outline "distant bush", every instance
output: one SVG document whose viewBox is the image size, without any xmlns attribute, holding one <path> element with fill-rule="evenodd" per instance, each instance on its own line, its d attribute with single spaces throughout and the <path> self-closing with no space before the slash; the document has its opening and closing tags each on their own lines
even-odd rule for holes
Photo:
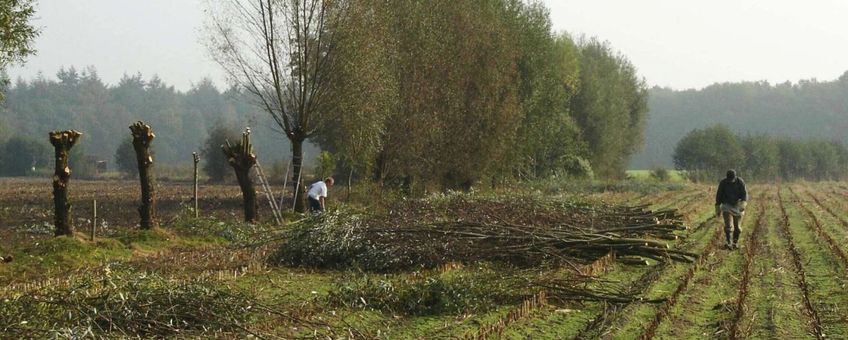
<svg viewBox="0 0 848 340">
<path fill-rule="evenodd" d="M 115 162 L 117 170 L 125 177 L 138 177 L 138 169 L 136 157 L 131 138 L 127 136 L 121 143 L 115 153 Z"/>
<path fill-rule="evenodd" d="M 69 165 L 72 171 L 72 177 L 78 179 L 94 179 L 97 174 L 96 158 L 89 156 L 86 152 L 87 149 L 84 136 L 80 143 L 76 145 L 71 149 L 69 157 Z"/>
<path fill-rule="evenodd" d="M 209 182 L 218 183 L 223 182 L 228 179 L 234 178 L 234 174 L 232 169 L 229 165 L 226 157 L 222 151 L 221 146 L 228 141 L 232 143 L 240 141 L 240 135 L 235 129 L 222 123 L 218 123 L 208 132 L 208 136 L 204 142 L 201 156 L 203 163 L 202 169 L 209 178 Z"/>
<path fill-rule="evenodd" d="M 570 155 L 563 157 L 560 161 L 561 175 L 568 177 L 580 179 L 591 179 L 595 178 L 592 166 L 589 160 L 577 156 Z"/>
<path fill-rule="evenodd" d="M 671 175 L 669 171 L 665 168 L 662 167 L 658 167 L 652 170 L 651 169 L 650 176 L 651 178 L 661 182 L 665 182 L 670 180 L 671 179 Z"/>
<path fill-rule="evenodd" d="M 49 145 L 45 137 L 45 141 L 37 140 L 30 138 L 15 136 L 10 139 L 0 146 L 0 174 L 10 176 L 25 176 L 30 174 L 39 169 L 44 169 L 48 168 L 52 153 Z"/>
<path fill-rule="evenodd" d="M 570 193 L 583 194 L 587 194 L 609 192 L 635 192 L 643 194 L 649 194 L 667 191 L 675 191 L 682 190 L 686 188 L 685 184 L 681 183 L 649 181 L 642 179 L 632 179 L 617 181 L 577 181 L 569 179 L 555 178 L 544 179 L 525 182 L 523 184 L 526 188 L 539 191 L 546 194 Z"/>
<path fill-rule="evenodd" d="M 756 181 L 769 181 L 778 178 L 789 180 L 803 179 L 812 181 L 839 180 L 848 178 L 848 149 L 843 143 L 818 139 L 796 139 L 782 136 L 752 135 L 738 136 L 728 126 L 718 125 L 704 129 L 696 129 L 690 132 L 677 144 L 674 154 L 675 167 L 686 172 L 686 176 L 689 180 L 697 182 L 712 182 L 723 178 L 726 170 L 734 169 L 744 178 Z"/>
</svg>

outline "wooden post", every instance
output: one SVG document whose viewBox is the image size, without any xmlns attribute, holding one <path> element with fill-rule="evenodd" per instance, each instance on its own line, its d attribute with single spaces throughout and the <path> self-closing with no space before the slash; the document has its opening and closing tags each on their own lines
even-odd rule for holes
<svg viewBox="0 0 848 340">
<path fill-rule="evenodd" d="M 97 224 L 97 201 L 93 199 L 93 216 L 91 230 L 91 242 L 95 241 L 96 228 Z"/>
<path fill-rule="evenodd" d="M 301 183 L 302 167 L 303 166 L 300 166 L 298 174 L 297 179 L 295 183 L 292 183 L 295 185 L 294 192 L 294 196 L 293 196 L 295 199 L 293 203 L 293 207 L 292 210 L 297 211 L 297 207 L 298 199 L 300 199 L 298 195 L 300 187 L 299 183 Z"/>
<path fill-rule="evenodd" d="M 49 138 L 51 143 L 54 147 L 55 155 L 55 164 L 53 180 L 54 214 L 55 235 L 60 236 L 64 235 L 73 236 L 74 230 L 70 213 L 71 209 L 71 205 L 68 198 L 68 188 L 71 172 L 69 165 L 69 156 L 71 148 L 76 144 L 82 134 L 74 130 L 67 130 L 65 131 L 54 131 L 49 133 Z"/>
<path fill-rule="evenodd" d="M 282 207 L 283 205 L 283 201 L 285 196 L 289 171 L 290 165 L 291 167 L 291 162 L 288 162 L 286 168 L 285 175 L 283 176 L 284 178 L 283 186 L 282 187 L 281 198 L 279 202 L 278 207 Z"/>
<path fill-rule="evenodd" d="M 159 225 L 156 219 L 155 200 L 155 177 L 153 173 L 153 158 L 150 149 L 150 145 L 155 136 L 150 126 L 138 121 L 129 127 L 132 133 L 133 141 L 133 146 L 135 151 L 138 164 L 139 175 L 141 187 L 141 204 L 138 209 L 140 216 L 140 225 L 142 229 L 153 229 Z"/>
<path fill-rule="evenodd" d="M 194 201 L 194 211 L 195 219 L 199 217 L 198 189 L 198 169 L 199 157 L 197 152 L 193 152 L 194 170 L 194 193 L 193 197 Z"/>
<path fill-rule="evenodd" d="M 346 200 L 348 201 L 350 200 L 352 183 L 353 167 L 351 167 L 348 178 L 347 189 L 347 195 Z"/>
</svg>

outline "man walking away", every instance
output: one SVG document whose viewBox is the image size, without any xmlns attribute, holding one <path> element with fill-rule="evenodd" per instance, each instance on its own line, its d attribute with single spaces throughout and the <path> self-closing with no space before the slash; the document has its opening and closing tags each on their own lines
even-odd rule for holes
<svg viewBox="0 0 848 340">
<path fill-rule="evenodd" d="M 736 175 L 735 170 L 728 170 L 725 178 L 719 184 L 716 196 L 716 207 L 715 205 L 716 216 L 722 216 L 724 221 L 724 228 L 726 240 L 727 249 L 739 249 L 737 244 L 741 230 L 741 224 L 747 204 L 748 195 L 744 181 Z"/>
<path fill-rule="evenodd" d="M 309 187 L 308 192 L 308 198 L 310 210 L 317 213 L 324 211 L 325 207 L 325 199 L 328 195 L 328 188 L 333 186 L 335 180 L 331 177 L 326 177 L 323 181 L 319 181 L 314 183 Z"/>
</svg>

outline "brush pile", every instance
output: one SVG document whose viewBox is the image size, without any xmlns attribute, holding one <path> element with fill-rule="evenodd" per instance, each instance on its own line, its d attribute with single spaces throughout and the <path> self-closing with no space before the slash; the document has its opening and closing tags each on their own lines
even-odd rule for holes
<svg viewBox="0 0 848 340">
<path fill-rule="evenodd" d="M 273 260 L 286 265 L 332 268 L 354 267 L 374 271 L 395 271 L 419 268 L 433 268 L 446 263 L 487 261 L 504 263 L 519 267 L 560 266 L 566 265 L 576 269 L 578 265 L 588 264 L 612 253 L 626 263 L 643 262 L 646 258 L 658 261 L 694 261 L 694 254 L 671 249 L 665 241 L 677 239 L 676 232 L 687 229 L 675 210 L 651 211 L 644 207 L 627 207 L 602 204 L 543 199 L 536 196 L 514 196 L 482 197 L 454 194 L 421 200 L 402 201 L 389 207 L 385 213 L 357 214 L 345 212 L 326 213 L 301 222 L 288 231 L 285 240 Z"/>
<path fill-rule="evenodd" d="M 107 266 L 106 273 L 71 282 L 13 294 L 0 300 L 0 335 L 11 338 L 72 338 L 131 337 L 154 338 L 195 334 L 217 334 L 221 336 L 245 335 L 246 330 L 241 326 L 252 314 L 252 299 L 240 293 L 233 292 L 205 281 L 171 281 L 157 276 L 141 274 L 121 275 L 109 272 Z"/>
</svg>

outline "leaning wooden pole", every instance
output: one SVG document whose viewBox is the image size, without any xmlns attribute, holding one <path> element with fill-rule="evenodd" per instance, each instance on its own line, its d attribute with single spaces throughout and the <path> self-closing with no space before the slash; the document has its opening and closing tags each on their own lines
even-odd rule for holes
<svg viewBox="0 0 848 340">
<path fill-rule="evenodd" d="M 233 167 L 235 174 L 243 195 L 244 211 L 244 217 L 246 222 L 251 223 L 257 222 L 257 206 L 255 185 L 250 175 L 250 170 L 256 163 L 256 157 L 250 139 L 250 128 L 247 128 L 243 134 L 241 142 L 232 144 L 227 140 L 225 145 L 222 145 L 222 149 L 227 158 L 229 164 Z"/>
<path fill-rule="evenodd" d="M 54 214 L 55 235 L 60 236 L 65 235 L 72 236 L 74 232 L 70 213 L 71 209 L 71 205 L 68 196 L 68 188 L 71 172 L 69 165 L 69 155 L 71 149 L 77 142 L 83 133 L 73 130 L 68 130 L 64 131 L 54 131 L 49 133 L 49 139 L 54 148 L 55 154 L 55 166 L 53 180 Z"/>
<path fill-rule="evenodd" d="M 198 170 L 199 156 L 197 152 L 193 152 L 194 174 L 193 200 L 194 202 L 194 217 L 199 219 L 198 186 Z"/>
<path fill-rule="evenodd" d="M 158 227 L 155 210 L 155 177 L 153 173 L 153 158 L 150 150 L 150 146 L 155 136 L 150 126 L 138 121 L 129 127 L 133 138 L 132 143 L 136 154 L 141 188 L 141 204 L 138 209 L 140 216 L 140 225 L 142 229 L 152 229 Z"/>
</svg>

